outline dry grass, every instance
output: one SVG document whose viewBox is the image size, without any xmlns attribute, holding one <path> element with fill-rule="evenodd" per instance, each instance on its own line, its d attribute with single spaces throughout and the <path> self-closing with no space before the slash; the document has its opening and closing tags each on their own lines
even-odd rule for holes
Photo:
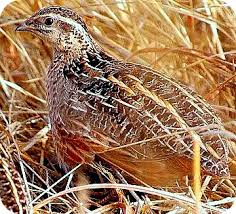
<svg viewBox="0 0 236 214">
<path fill-rule="evenodd" d="M 63 176 L 64 172 L 58 166 L 54 157 L 55 149 L 52 142 L 48 125 L 45 97 L 44 74 L 51 57 L 50 46 L 31 34 L 14 32 L 15 25 L 43 6 L 50 5 L 64 5 L 74 8 L 84 17 L 94 38 L 112 55 L 125 60 L 145 64 L 166 73 L 193 88 L 213 105 L 221 117 L 231 139 L 231 157 L 234 161 L 236 154 L 235 142 L 236 122 L 236 78 L 234 60 L 235 62 L 236 36 L 236 15 L 219 0 L 123 0 L 95 0 L 85 1 L 73 0 L 69 1 L 57 0 L 46 1 L 34 0 L 20 0 L 9 5 L 0 18 L 0 82 L 1 86 L 0 97 L 0 137 L 1 143 L 8 147 L 14 145 L 16 154 L 20 154 L 20 169 L 26 186 L 29 204 L 28 210 L 32 209 L 36 213 L 48 213 L 52 211 L 56 213 L 83 213 L 82 209 L 89 213 L 89 209 L 81 207 L 78 198 L 85 197 L 71 192 L 76 190 L 104 188 L 115 188 L 118 195 L 118 199 L 105 203 L 95 197 L 88 199 L 95 209 L 90 213 L 111 213 L 117 211 L 119 206 L 126 213 L 152 213 L 156 212 L 185 213 L 193 213 L 195 209 L 195 197 L 191 188 L 185 193 L 176 193 L 144 187 L 121 184 L 117 184 L 113 174 L 99 165 L 93 166 L 99 173 L 100 180 L 108 181 L 112 184 L 93 184 L 77 187 L 71 189 L 72 184 L 75 185 L 76 169 Z M 201 185 L 201 198 L 203 202 L 199 208 L 201 213 L 207 212 L 221 212 L 230 206 L 236 190 L 233 178 L 236 173 L 236 167 L 231 166 L 232 180 L 213 181 L 214 185 L 209 185 L 210 177 L 205 178 Z M 148 193 L 150 197 L 137 195 L 137 191 Z M 158 196 L 154 201 L 150 195 Z M 125 189 L 129 191 L 129 195 Z"/>
</svg>

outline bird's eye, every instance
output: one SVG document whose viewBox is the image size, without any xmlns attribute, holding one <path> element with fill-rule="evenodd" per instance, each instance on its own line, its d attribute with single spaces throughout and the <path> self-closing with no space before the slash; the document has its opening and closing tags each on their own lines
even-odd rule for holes
<svg viewBox="0 0 236 214">
<path fill-rule="evenodd" d="M 53 19 L 51 18 L 46 18 L 44 23 L 48 26 L 51 26 L 53 23 Z"/>
</svg>

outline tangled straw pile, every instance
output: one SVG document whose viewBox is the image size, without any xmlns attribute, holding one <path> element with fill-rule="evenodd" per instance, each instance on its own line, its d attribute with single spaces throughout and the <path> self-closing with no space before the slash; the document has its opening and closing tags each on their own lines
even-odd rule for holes
<svg viewBox="0 0 236 214">
<path fill-rule="evenodd" d="M 115 183 L 114 175 L 100 165 L 94 166 L 102 177 L 113 184 L 102 185 L 96 184 L 70 189 L 81 178 L 72 178 L 73 174 L 62 176 L 64 172 L 58 165 L 54 156 L 55 150 L 51 138 L 47 118 L 47 111 L 45 97 L 44 74 L 51 57 L 49 44 L 45 43 L 31 34 L 15 33 L 15 26 L 35 11 L 44 6 L 53 5 L 64 5 L 75 9 L 84 17 L 94 38 L 103 46 L 106 51 L 118 58 L 148 65 L 179 80 L 194 89 L 212 104 L 221 117 L 228 132 L 226 133 L 230 139 L 230 150 L 232 162 L 236 156 L 235 140 L 236 136 L 236 76 L 234 62 L 236 58 L 234 50 L 236 46 L 236 14 L 221 1 L 217 0 L 117 0 L 73 0 L 69 1 L 57 0 L 20 0 L 9 5 L 4 11 L 0 19 L 0 83 L 1 87 L 0 96 L 0 152 L 1 156 L 0 165 L 0 172 L 3 166 L 2 158 L 6 154 L 5 150 L 17 160 L 17 164 L 13 168 L 18 167 L 26 189 L 27 201 L 32 202 L 27 209 L 34 209 L 34 213 L 49 213 L 49 211 L 68 213 L 74 212 L 81 213 L 88 210 L 81 205 L 79 199 L 83 201 L 87 191 L 75 195 L 72 190 L 119 187 L 114 194 L 118 194 L 121 204 L 117 200 L 105 202 L 99 198 L 90 198 L 88 203 L 92 204 L 94 208 L 93 213 L 111 213 L 121 207 L 129 213 L 151 213 L 155 211 L 173 211 L 180 213 L 191 212 L 195 209 L 194 196 L 190 187 L 185 196 L 176 193 L 137 186 L 119 185 Z M 201 187 L 203 204 L 201 206 L 201 212 L 222 212 L 224 208 L 228 208 L 235 197 L 236 187 L 233 178 L 236 173 L 236 167 L 231 163 L 232 180 L 215 181 L 214 185 L 209 185 L 210 178 L 208 176 L 203 182 Z M 144 197 L 136 194 L 135 190 L 150 194 Z M 119 189 L 127 189 L 135 200 L 130 200 L 127 192 Z M 150 195 L 158 195 L 157 200 L 152 200 Z M 48 196 L 54 197 L 47 201 Z M 54 183 L 61 177 L 60 182 Z M 16 198 L 16 193 L 11 196 Z M 5 179 L 3 175 L 0 179 Z"/>
</svg>

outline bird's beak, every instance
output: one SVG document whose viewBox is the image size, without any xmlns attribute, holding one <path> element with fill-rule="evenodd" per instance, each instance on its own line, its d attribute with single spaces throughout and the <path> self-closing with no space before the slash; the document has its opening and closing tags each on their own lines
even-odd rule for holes
<svg viewBox="0 0 236 214">
<path fill-rule="evenodd" d="M 20 23 L 16 28 L 15 31 L 27 31 L 28 29 L 28 27 L 25 22 Z"/>
<path fill-rule="evenodd" d="M 34 29 L 32 26 L 32 19 L 30 18 L 28 19 L 27 19 L 21 23 L 16 27 L 15 31 L 28 31 L 32 32 Z"/>
</svg>

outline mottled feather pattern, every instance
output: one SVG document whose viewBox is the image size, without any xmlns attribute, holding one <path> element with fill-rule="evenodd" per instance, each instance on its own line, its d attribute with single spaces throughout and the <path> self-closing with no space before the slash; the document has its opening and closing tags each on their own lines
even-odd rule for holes
<svg viewBox="0 0 236 214">
<path fill-rule="evenodd" d="M 141 65 L 121 61 L 110 56 L 97 44 L 91 36 L 84 22 L 77 13 L 69 9 L 55 6 L 42 9 L 24 22 L 23 28 L 38 35 L 52 43 L 54 49 L 53 60 L 47 72 L 47 79 L 46 83 L 50 122 L 52 127 L 52 131 L 62 163 L 77 164 L 78 162 L 89 163 L 97 156 L 142 181 L 152 185 L 167 185 L 172 178 L 172 185 L 176 180 L 192 173 L 193 144 L 198 143 L 201 149 L 201 157 L 202 173 L 217 176 L 229 176 L 227 139 L 221 134 L 224 130 L 223 126 L 219 118 L 209 104 L 191 89 L 159 72 Z M 50 19 L 50 25 L 44 21 Z M 152 172 L 150 175 L 149 168 Z"/>
<path fill-rule="evenodd" d="M 97 138 L 93 135 L 93 131 L 101 133 L 111 139 L 112 144 L 104 143 L 108 149 L 125 145 L 126 150 L 136 159 L 159 159 L 165 157 L 165 154 L 176 153 L 192 158 L 193 134 L 200 136 L 201 141 L 214 148 L 217 152 L 219 160 L 211 155 L 205 146 L 201 147 L 202 164 L 205 168 L 214 174 L 228 175 L 226 162 L 223 162 L 228 153 L 228 149 L 224 147 L 225 143 L 221 136 L 213 134 L 211 136 L 209 125 L 216 125 L 213 130 L 222 129 L 222 125 L 210 106 L 206 104 L 192 90 L 157 72 L 145 67 L 128 63 L 124 64 L 116 60 L 112 59 L 106 64 L 104 60 L 99 61 L 96 57 L 97 63 L 93 62 L 93 66 L 75 66 L 75 62 L 63 66 L 62 62 L 58 62 L 61 66 L 57 72 L 54 66 L 48 73 L 56 72 L 59 76 L 55 85 L 55 89 L 48 89 L 52 92 L 56 90 L 63 91 L 57 101 L 59 105 L 58 112 L 55 111 L 55 105 L 49 103 L 49 106 L 54 106 L 53 112 L 49 115 L 53 116 L 53 124 L 57 124 L 59 120 L 65 132 L 75 137 L 79 136 L 83 136 L 87 138 Z M 101 66 L 98 76 L 93 77 L 89 74 L 92 68 L 96 69 L 100 64 Z M 131 146 L 127 145 L 153 138 L 155 139 L 152 141 Z M 118 85 L 110 80 L 115 78 L 127 87 L 118 87 Z M 55 94 L 49 96 L 49 102 L 58 97 Z M 175 114 L 170 110 L 170 106 L 177 112 Z M 81 125 L 73 124 L 73 121 L 80 122 Z M 61 99 L 60 97 L 64 97 L 64 103 L 60 103 Z M 157 140 L 156 138 L 166 135 L 168 136 Z M 105 75 L 105 73 L 114 73 L 109 76 Z M 70 68 L 70 72 L 63 70 Z M 55 77 L 52 73 L 52 82 Z M 148 93 L 153 94 L 148 97 Z M 117 141 L 117 146 L 113 143 Z M 154 99 L 156 95 L 158 98 Z M 60 84 L 60 90 L 58 84 Z"/>
</svg>

